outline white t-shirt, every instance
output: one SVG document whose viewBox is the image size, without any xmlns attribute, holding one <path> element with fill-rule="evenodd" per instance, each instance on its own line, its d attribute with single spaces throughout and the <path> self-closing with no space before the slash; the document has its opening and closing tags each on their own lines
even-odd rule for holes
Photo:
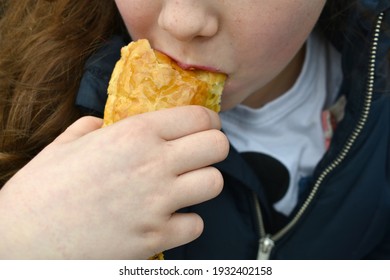
<svg viewBox="0 0 390 280">
<path fill-rule="evenodd" d="M 274 203 L 275 210 L 285 215 L 289 215 L 296 205 L 298 198 L 299 182 L 312 174 L 314 168 L 326 150 L 321 116 L 323 110 L 334 102 L 342 77 L 341 70 L 340 55 L 327 41 L 318 34 L 313 33 L 307 41 L 305 58 L 302 70 L 297 80 L 291 89 L 276 99 L 257 109 L 250 108 L 241 104 L 230 110 L 221 113 L 222 127 L 234 147 L 240 152 L 256 152 L 272 157 L 284 165 L 289 172 L 289 182 L 286 191 L 280 200 Z"/>
</svg>

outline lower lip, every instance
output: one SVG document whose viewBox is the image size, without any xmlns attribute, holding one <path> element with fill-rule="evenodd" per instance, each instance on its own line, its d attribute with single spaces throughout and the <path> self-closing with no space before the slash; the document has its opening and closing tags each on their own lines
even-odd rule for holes
<svg viewBox="0 0 390 280">
<path fill-rule="evenodd" d="M 211 67 L 204 66 L 200 66 L 196 65 L 196 66 L 183 63 L 179 62 L 176 61 L 177 65 L 180 67 L 184 70 L 191 70 L 189 71 L 197 70 L 201 70 L 211 72 L 219 72 L 221 71 L 217 71 L 219 70 Z"/>
</svg>

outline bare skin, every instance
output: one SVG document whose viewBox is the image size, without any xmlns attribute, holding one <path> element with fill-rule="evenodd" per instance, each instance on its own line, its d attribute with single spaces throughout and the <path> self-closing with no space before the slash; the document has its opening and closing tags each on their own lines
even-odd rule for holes
<svg viewBox="0 0 390 280">
<path fill-rule="evenodd" d="M 203 229 L 203 223 L 200 217 L 194 214 L 176 214 L 177 209 L 213 198 L 222 190 L 223 180 L 218 170 L 208 166 L 224 159 L 228 151 L 228 139 L 219 131 L 220 125 L 218 115 L 204 108 L 191 106 L 160 111 L 130 118 L 100 130 L 102 120 L 90 117 L 81 119 L 70 127 L 9 181 L 0 192 L 0 230 L 2 237 L 0 244 L 0 258 L 83 259 L 142 259 L 164 250 L 192 241 L 200 235 Z"/>
</svg>

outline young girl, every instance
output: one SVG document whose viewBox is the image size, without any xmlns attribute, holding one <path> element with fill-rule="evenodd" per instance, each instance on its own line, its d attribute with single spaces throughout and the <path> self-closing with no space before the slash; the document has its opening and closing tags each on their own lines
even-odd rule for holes
<svg viewBox="0 0 390 280">
<path fill-rule="evenodd" d="M 230 149 L 226 159 L 227 146 L 216 115 L 197 107 L 183 107 L 133 117 L 105 129 L 99 129 L 100 119 L 84 118 L 74 124 L 8 181 L 0 192 L 0 226 L 4 228 L 5 252 L 35 257 L 40 248 L 55 257 L 140 258 L 157 251 L 179 246 L 165 252 L 166 258 L 185 259 L 365 259 L 390 258 L 390 93 L 390 5 L 388 1 L 348 0 L 214 1 L 175 0 L 147 1 L 142 0 L 91 1 L 86 4 L 75 1 L 40 1 L 2 2 L 1 43 L 1 104 L 2 108 L 1 167 L 4 182 L 53 140 L 73 121 L 84 114 L 102 117 L 108 81 L 121 47 L 130 41 L 147 37 L 154 48 L 171 56 L 184 68 L 204 68 L 225 73 L 228 77 L 222 98 L 221 129 L 230 141 Z M 200 235 L 203 222 L 192 212 L 198 214 L 204 222 L 204 231 L 194 242 L 181 246 Z M 218 194 L 222 182 L 224 189 L 216 198 L 202 202 Z M 160 140 L 168 137 L 170 144 L 163 146 Z M 156 162 L 156 153 L 163 157 Z M 23 226 L 31 230 L 23 233 Z"/>
</svg>

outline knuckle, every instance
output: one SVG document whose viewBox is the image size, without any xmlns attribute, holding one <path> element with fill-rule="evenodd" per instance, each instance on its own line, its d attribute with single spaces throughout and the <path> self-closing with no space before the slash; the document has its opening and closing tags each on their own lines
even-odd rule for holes
<svg viewBox="0 0 390 280">
<path fill-rule="evenodd" d="M 119 122 L 122 126 L 116 132 L 118 138 L 124 138 L 125 141 L 137 141 L 139 142 L 146 141 L 152 137 L 155 130 L 155 126 L 153 121 L 147 116 L 137 115 L 138 116 L 133 116 L 125 119 Z"/>
<path fill-rule="evenodd" d="M 150 223 L 144 225 L 141 229 L 141 234 L 144 240 L 145 244 L 150 251 L 154 251 L 158 250 L 159 246 L 162 244 L 164 235 L 163 225 L 155 223 L 149 222 Z"/>
<path fill-rule="evenodd" d="M 129 118 L 128 120 L 132 122 L 128 124 L 130 125 L 129 126 L 133 132 L 145 132 L 149 131 L 150 126 L 150 122 L 145 118 L 137 117 L 133 117 L 135 118 Z"/>
<path fill-rule="evenodd" d="M 212 116 L 206 108 L 201 106 L 190 106 L 191 113 L 191 117 L 202 127 L 205 129 L 208 129 L 212 127 L 213 125 Z"/>
</svg>

